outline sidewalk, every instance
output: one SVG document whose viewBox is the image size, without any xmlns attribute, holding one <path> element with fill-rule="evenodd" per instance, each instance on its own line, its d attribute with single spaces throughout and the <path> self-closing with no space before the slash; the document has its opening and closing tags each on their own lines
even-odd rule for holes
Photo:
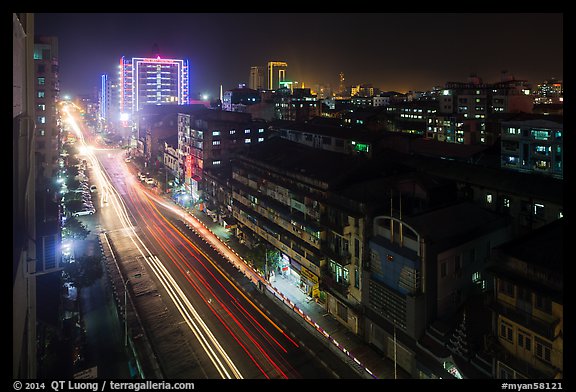
<svg viewBox="0 0 576 392">
<path fill-rule="evenodd" d="M 328 314 L 324 306 L 308 296 L 299 288 L 298 283 L 293 276 L 288 276 L 277 274 L 267 290 L 284 303 L 284 310 L 292 313 L 307 323 L 311 330 L 315 330 L 331 349 L 341 355 L 344 360 L 357 370 L 360 375 L 365 378 L 388 379 L 395 379 L 394 363 L 381 352 L 364 342 L 361 337 L 356 335 Z M 238 242 L 234 236 L 204 213 L 196 210 L 189 212 L 195 217 L 231 248 L 241 255 L 246 248 Z M 411 377 L 398 365 L 396 371 L 396 378 L 405 379 Z"/>
</svg>

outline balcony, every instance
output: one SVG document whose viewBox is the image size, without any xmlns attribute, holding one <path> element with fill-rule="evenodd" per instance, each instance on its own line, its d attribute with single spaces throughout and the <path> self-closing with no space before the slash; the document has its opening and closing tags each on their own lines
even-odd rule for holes
<svg viewBox="0 0 576 392">
<path fill-rule="evenodd" d="M 342 266 L 346 266 L 352 263 L 352 259 L 350 254 L 349 253 L 341 254 L 337 253 L 329 247 L 324 243 L 322 244 L 321 245 L 321 251 L 327 256 Z"/>
<path fill-rule="evenodd" d="M 322 289 L 333 292 L 339 294 L 347 299 L 349 292 L 350 283 L 342 281 L 344 280 L 337 281 L 335 277 L 331 273 L 328 269 L 324 268 L 322 271 L 320 286 Z"/>
</svg>

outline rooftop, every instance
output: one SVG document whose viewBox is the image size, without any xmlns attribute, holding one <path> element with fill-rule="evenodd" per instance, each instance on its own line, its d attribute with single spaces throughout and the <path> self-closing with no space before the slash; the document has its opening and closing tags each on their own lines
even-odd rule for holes
<svg viewBox="0 0 576 392">
<path fill-rule="evenodd" d="M 419 171 L 447 179 L 451 179 L 463 183 L 467 183 L 513 195 L 531 195 L 535 201 L 549 201 L 559 204 L 563 204 L 564 185 L 562 180 L 543 175 L 528 173 L 523 173 L 478 165 L 451 160 L 434 158 L 402 153 L 396 151 L 388 150 L 380 156 L 381 165 L 387 165 L 389 161 L 400 162 L 408 167 L 412 167 Z"/>
<path fill-rule="evenodd" d="M 290 176 L 303 176 L 324 182 L 330 185 L 335 183 L 344 178 L 365 164 L 366 160 L 360 156 L 350 156 L 339 153 L 316 149 L 294 142 L 279 138 L 272 138 L 263 142 L 250 146 L 248 150 L 243 154 L 241 159 L 252 161 L 267 165 L 286 172 Z"/>
<path fill-rule="evenodd" d="M 276 120 L 271 123 L 271 127 L 279 130 L 284 129 L 298 132 L 322 135 L 363 142 L 376 142 L 382 138 L 382 134 L 377 132 L 370 131 L 363 127 L 350 127 L 320 124 L 313 122 L 297 122 L 285 120 Z"/>
<path fill-rule="evenodd" d="M 468 201 L 439 208 L 433 210 L 406 217 L 403 220 L 413 228 L 430 243 L 436 244 L 441 248 L 442 244 L 446 242 L 453 243 L 461 243 L 498 229 L 503 228 L 507 225 L 506 221 L 501 215 L 485 209 L 471 202 Z"/>
</svg>

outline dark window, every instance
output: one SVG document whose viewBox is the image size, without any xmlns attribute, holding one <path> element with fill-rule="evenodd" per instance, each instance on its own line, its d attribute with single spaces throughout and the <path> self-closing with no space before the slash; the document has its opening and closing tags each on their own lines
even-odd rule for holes
<svg viewBox="0 0 576 392">
<path fill-rule="evenodd" d="M 540 310 L 547 313 L 551 313 L 552 309 L 552 304 L 550 298 L 542 296 L 536 293 L 535 298 L 535 307 Z"/>
<path fill-rule="evenodd" d="M 346 306 L 340 302 L 338 300 L 337 305 L 337 310 L 338 316 L 342 319 L 346 321 L 348 320 L 348 310 Z"/>
<path fill-rule="evenodd" d="M 510 297 L 514 298 L 514 286 L 512 283 L 499 279 L 499 292 L 504 294 Z"/>
<path fill-rule="evenodd" d="M 551 362 L 551 356 L 552 346 L 548 343 L 536 337 L 535 340 L 535 355 L 539 358 L 547 362 Z"/>
<path fill-rule="evenodd" d="M 446 277 L 447 269 L 447 264 L 446 262 L 442 262 L 441 265 L 441 276 L 442 278 Z"/>
<path fill-rule="evenodd" d="M 524 287 L 518 287 L 518 298 L 523 301 L 527 302 L 531 302 L 531 291 L 528 289 Z"/>
</svg>

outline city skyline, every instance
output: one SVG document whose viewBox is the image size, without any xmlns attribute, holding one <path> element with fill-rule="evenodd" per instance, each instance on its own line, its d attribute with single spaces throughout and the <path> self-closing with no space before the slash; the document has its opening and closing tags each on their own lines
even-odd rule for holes
<svg viewBox="0 0 576 392">
<path fill-rule="evenodd" d="M 93 94 L 101 74 L 117 72 L 120 57 L 150 57 L 156 44 L 163 57 L 188 59 L 190 63 L 190 83 L 191 99 L 196 94 L 207 94 L 212 98 L 218 98 L 220 85 L 226 90 L 249 82 L 250 66 L 265 65 L 270 61 L 288 62 L 287 79 L 302 82 L 309 86 L 318 83 L 337 89 L 339 72 L 344 72 L 347 86 L 367 83 L 386 91 L 428 90 L 435 86 L 442 86 L 448 81 L 466 81 L 470 74 L 476 74 L 487 83 L 498 82 L 502 71 L 535 85 L 551 78 L 563 79 L 563 15 L 559 13 L 467 13 L 375 14 L 305 13 L 299 14 L 229 13 L 137 14 L 115 13 L 103 14 L 37 13 L 35 35 L 58 36 L 59 44 L 61 94 Z"/>
</svg>

